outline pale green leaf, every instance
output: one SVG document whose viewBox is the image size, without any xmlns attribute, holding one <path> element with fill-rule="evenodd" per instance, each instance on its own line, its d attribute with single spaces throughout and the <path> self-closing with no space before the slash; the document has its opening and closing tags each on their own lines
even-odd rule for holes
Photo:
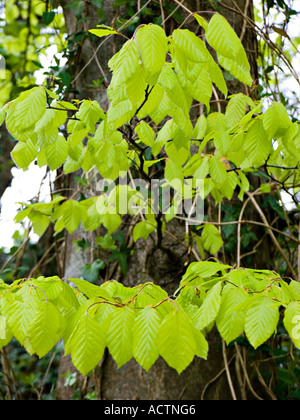
<svg viewBox="0 0 300 420">
<path fill-rule="evenodd" d="M 26 143 L 21 142 L 17 143 L 13 150 L 11 154 L 14 161 L 17 166 L 22 169 L 27 169 L 32 162 L 34 161 L 37 156 L 38 151 L 38 147 L 29 139 Z"/>
<path fill-rule="evenodd" d="M 201 354 L 199 347 L 199 336 L 195 339 L 194 328 L 189 319 L 182 309 L 178 308 L 173 312 L 166 316 L 158 332 L 156 342 L 159 353 L 171 367 L 175 369 L 180 374 L 193 360 L 196 354 Z"/>
<path fill-rule="evenodd" d="M 74 284 L 80 291 L 82 293 L 88 297 L 90 299 L 94 298 L 95 297 L 103 298 L 105 300 L 109 300 L 110 297 L 104 289 L 85 280 L 80 279 L 76 279 L 70 278 L 72 279 L 68 279 L 68 281 Z"/>
<path fill-rule="evenodd" d="M 245 116 L 246 112 L 247 98 L 244 94 L 240 93 L 239 94 L 233 95 L 230 99 L 228 105 L 227 105 L 225 114 L 226 120 L 228 127 L 232 127 L 240 122 L 243 117 Z"/>
<path fill-rule="evenodd" d="M 228 284 L 224 289 L 222 295 L 220 310 L 216 319 L 216 324 L 219 331 L 223 339 L 226 341 L 227 345 L 237 338 L 243 333 L 244 329 L 244 324 L 246 313 L 242 311 L 235 311 L 231 309 L 238 305 L 238 304 L 245 302 L 248 299 L 250 299 L 249 295 L 241 289 Z"/>
<path fill-rule="evenodd" d="M 186 29 L 177 29 L 173 31 L 172 37 L 176 48 L 178 48 L 183 55 L 189 60 L 193 62 L 201 63 L 205 63 L 208 59 L 209 54 L 207 49 L 203 41 L 199 38 L 192 32 Z"/>
<path fill-rule="evenodd" d="M 153 147 L 155 142 L 155 134 L 153 130 L 150 125 L 149 125 L 144 121 L 142 121 L 136 126 L 135 131 L 138 135 L 140 140 L 146 145 L 150 147 Z"/>
<path fill-rule="evenodd" d="M 36 87 L 28 91 L 23 92 L 16 100 L 9 104 L 7 111 L 6 126 L 10 133 L 19 141 L 27 141 L 34 130 L 35 123 L 39 121 L 45 112 L 47 103 L 46 98 L 46 93 L 44 87 Z"/>
<path fill-rule="evenodd" d="M 53 171 L 57 169 L 64 164 L 68 156 L 68 152 L 69 150 L 68 145 L 65 139 L 61 136 L 57 136 L 57 140 L 53 143 L 46 147 L 45 152 L 46 157 L 49 168 Z"/>
<path fill-rule="evenodd" d="M 220 65 L 230 72 L 235 78 L 247 85 L 251 87 L 253 83 L 253 80 L 248 67 L 249 66 L 245 67 L 243 65 L 228 57 L 224 57 L 221 55 L 218 56 Z M 246 54 L 244 52 L 245 56 L 246 58 Z"/>
<path fill-rule="evenodd" d="M 201 236 L 203 246 L 210 254 L 214 255 L 218 253 L 219 252 L 223 245 L 223 241 L 222 236 L 219 231 L 217 227 L 213 225 L 208 224 L 204 226 L 202 233 L 202 238 Z"/>
<path fill-rule="evenodd" d="M 7 327 L 6 318 L 4 316 L 0 315 L 0 340 L 5 340 L 6 338 L 7 332 L 6 334 Z"/>
<path fill-rule="evenodd" d="M 242 167 L 246 166 L 250 167 L 254 165 L 257 167 L 265 162 L 269 155 L 271 151 L 272 147 L 271 141 L 266 132 L 263 125 L 262 121 L 258 119 L 255 121 L 246 134 L 245 139 L 243 145 L 243 149 L 247 158 L 246 164 L 245 162 Z"/>
<path fill-rule="evenodd" d="M 284 318 L 284 325 L 294 343 L 297 348 L 300 348 L 300 302 L 298 301 L 296 302 L 290 302 L 285 311 Z"/>
<path fill-rule="evenodd" d="M 270 338 L 270 336 L 276 332 L 277 327 L 279 319 L 279 309 L 278 311 L 279 304 L 273 301 L 269 298 L 265 296 L 260 296 L 255 299 L 254 303 L 251 307 L 247 312 L 245 322 L 245 332 L 248 339 L 255 349 L 257 348 Z"/>
<path fill-rule="evenodd" d="M 96 367 L 103 357 L 105 348 L 106 346 L 104 333 L 96 320 L 86 312 L 85 312 L 77 324 L 75 331 L 70 338 L 71 342 L 69 345 L 73 364 L 80 371 L 83 376 Z"/>
<path fill-rule="evenodd" d="M 156 230 L 155 226 L 154 226 L 146 221 L 142 221 L 135 226 L 133 232 L 133 238 L 135 242 L 140 239 L 142 238 L 145 240 L 147 240 L 150 234 Z"/>
<path fill-rule="evenodd" d="M 147 72 L 147 78 L 150 85 L 154 85 L 164 64 L 166 60 L 166 56 L 168 49 L 168 44 L 166 35 L 164 31 L 160 26 L 152 24 L 140 26 L 136 34 L 136 40 L 139 50 L 143 64 Z"/>
<path fill-rule="evenodd" d="M 210 173 L 211 177 L 216 186 L 220 187 L 227 181 L 228 175 L 225 167 L 223 163 L 219 160 L 217 156 L 212 156 L 210 160 L 210 165 L 209 163 Z"/>
<path fill-rule="evenodd" d="M 133 356 L 132 347 L 132 343 L 133 339 L 132 332 L 133 323 L 135 318 L 135 312 L 128 307 L 123 307 L 115 310 L 112 314 L 110 318 L 110 323 L 108 329 L 106 333 L 106 339 L 108 348 L 112 356 L 116 362 L 119 368 L 128 362 Z"/>
<path fill-rule="evenodd" d="M 31 351 L 37 354 L 41 358 L 47 354 L 55 345 L 62 337 L 62 330 L 61 325 L 62 321 L 61 316 L 59 312 L 55 306 L 50 302 L 44 302 L 38 307 L 38 311 L 37 315 L 32 322 L 27 334 L 27 339 L 29 340 L 31 347 Z"/>
<path fill-rule="evenodd" d="M 218 282 L 208 293 L 201 307 L 198 309 L 193 318 L 193 322 L 197 328 L 201 331 L 208 327 L 216 318 L 220 309 L 221 301 L 221 297 L 222 283 Z"/>
<path fill-rule="evenodd" d="M 99 37 L 102 37 L 114 34 L 120 34 L 117 31 L 112 28 L 108 28 L 104 27 L 103 29 L 99 28 L 100 29 L 93 29 L 88 31 L 91 33 Z"/>
<path fill-rule="evenodd" d="M 137 316 L 133 325 L 133 355 L 136 360 L 147 372 L 155 362 L 159 356 L 156 344 L 156 338 L 159 329 L 163 320 L 162 316 L 159 311 L 153 308 L 147 307 L 138 313 L 140 314 Z"/>
<path fill-rule="evenodd" d="M 63 204 L 63 219 L 65 226 L 69 233 L 72 233 L 78 228 L 79 224 L 84 222 L 87 216 L 87 212 L 85 208 L 78 202 L 75 200 L 70 200 Z"/>
<path fill-rule="evenodd" d="M 194 17 L 202 28 L 206 31 L 208 28 L 208 23 L 206 19 L 205 19 L 201 16 L 195 13 L 196 14 L 193 14 Z"/>
<path fill-rule="evenodd" d="M 292 123 L 285 108 L 283 104 L 278 102 L 273 102 L 272 104 L 263 115 L 263 121 L 264 127 L 267 133 L 270 138 L 275 138 L 278 136 L 280 137 L 286 133 L 290 127 L 291 127 Z"/>
</svg>

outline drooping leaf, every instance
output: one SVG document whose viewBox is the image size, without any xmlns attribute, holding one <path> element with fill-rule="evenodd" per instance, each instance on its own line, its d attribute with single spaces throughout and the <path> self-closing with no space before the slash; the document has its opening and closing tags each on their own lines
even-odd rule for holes
<svg viewBox="0 0 300 420">
<path fill-rule="evenodd" d="M 279 319 L 279 315 L 278 304 L 267 297 L 263 296 L 259 296 L 248 311 L 246 315 L 245 324 L 245 332 L 250 342 L 254 348 L 257 348 L 265 342 L 271 335 L 275 333 Z"/>
<path fill-rule="evenodd" d="M 155 362 L 159 356 L 156 343 L 156 337 L 161 324 L 163 320 L 162 316 L 158 310 L 148 307 L 147 307 L 139 313 L 134 322 L 133 329 L 133 355 L 137 362 L 147 371 L 148 371 Z"/>
</svg>

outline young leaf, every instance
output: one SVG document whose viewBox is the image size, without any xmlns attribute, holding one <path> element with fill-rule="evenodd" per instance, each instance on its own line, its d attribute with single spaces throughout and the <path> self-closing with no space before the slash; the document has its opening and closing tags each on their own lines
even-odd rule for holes
<svg viewBox="0 0 300 420">
<path fill-rule="evenodd" d="M 277 102 L 273 102 L 272 104 L 263 115 L 263 124 L 265 129 L 267 133 L 270 138 L 275 138 L 278 136 L 280 137 L 285 134 L 292 124 L 285 107 L 282 103 Z"/>
<path fill-rule="evenodd" d="M 82 316 L 77 325 L 74 333 L 70 339 L 71 343 L 69 344 L 71 353 L 72 361 L 75 367 L 81 372 L 83 376 L 96 367 L 96 366 L 101 360 L 103 356 L 106 345 L 105 342 L 105 336 L 99 324 L 89 313 L 85 312 Z"/>
<path fill-rule="evenodd" d="M 102 37 L 114 34 L 119 34 L 117 31 L 112 28 L 108 27 L 104 25 L 98 25 L 99 29 L 93 29 L 89 30 L 89 32 L 99 37 Z"/>
<path fill-rule="evenodd" d="M 266 132 L 264 128 L 262 120 L 256 120 L 249 130 L 246 134 L 245 139 L 243 146 L 243 149 L 247 157 L 246 161 L 243 163 L 242 167 L 246 166 L 248 167 L 261 165 L 266 160 L 269 155 L 271 151 L 272 147 L 271 141 Z"/>
<path fill-rule="evenodd" d="M 159 329 L 163 320 L 162 316 L 159 311 L 153 308 L 147 307 L 142 310 L 136 318 L 133 325 L 133 355 L 137 362 L 147 371 L 148 371 L 155 362 L 159 356 L 156 344 L 156 337 Z"/>
<path fill-rule="evenodd" d="M 112 314 L 110 318 L 110 323 L 108 329 L 106 333 L 106 339 L 108 348 L 112 356 L 116 362 L 119 368 L 125 364 L 133 357 L 132 348 L 132 328 L 135 317 L 135 312 L 128 307 L 123 307 L 121 308 L 117 308 Z"/>
<path fill-rule="evenodd" d="M 203 246 L 211 255 L 215 255 L 219 252 L 223 245 L 223 241 L 222 236 L 219 231 L 217 227 L 212 225 L 206 224 L 208 225 L 205 225 L 202 232 L 202 236 L 201 238 Z"/>
<path fill-rule="evenodd" d="M 6 318 L 4 316 L 0 315 L 0 340 L 5 340 L 6 338 L 6 331 L 7 327 Z"/>
<path fill-rule="evenodd" d="M 53 171 L 57 169 L 61 166 L 63 165 L 67 158 L 68 154 L 68 145 L 65 139 L 61 136 L 57 136 L 57 138 L 55 142 L 46 147 L 45 152 L 46 157 L 49 168 Z"/>
<path fill-rule="evenodd" d="M 9 104 L 7 109 L 6 126 L 10 133 L 19 141 L 27 141 L 34 129 L 35 122 L 38 122 L 45 112 L 47 103 L 45 89 L 42 87 L 35 87 L 33 89 L 23 92 L 16 100 Z"/>
<path fill-rule="evenodd" d="M 208 59 L 209 53 L 203 41 L 199 38 L 192 32 L 186 29 L 177 29 L 173 31 L 172 38 L 176 48 L 178 48 L 183 55 L 189 60 L 195 63 L 205 63 Z"/>
<path fill-rule="evenodd" d="M 212 179 L 217 187 L 221 187 L 227 180 L 228 175 L 225 167 L 223 163 L 219 160 L 217 156 L 213 156 L 210 160 L 210 174 Z"/>
<path fill-rule="evenodd" d="M 22 169 L 26 170 L 29 166 L 34 160 L 37 156 L 38 151 L 38 147 L 29 139 L 26 143 L 21 142 L 17 143 L 13 150 L 11 154 L 13 160 L 17 166 L 21 169 Z"/>
<path fill-rule="evenodd" d="M 30 327 L 28 331 L 27 338 L 29 340 L 31 347 L 31 351 L 35 353 L 41 358 L 47 354 L 55 345 L 62 337 L 62 319 L 61 315 L 55 306 L 50 302 L 44 302 L 39 306 L 37 315 L 32 322 Z"/>
<path fill-rule="evenodd" d="M 11 303 L 4 308 L 4 316 L 6 317 L 9 327 L 13 334 L 20 343 L 21 345 L 25 345 L 26 349 L 30 352 L 31 351 L 30 346 L 26 343 L 26 339 L 28 335 L 28 330 L 34 320 L 38 314 L 41 301 L 40 298 L 40 291 L 31 287 L 30 285 L 26 284 L 16 293 L 17 300 Z"/>
<path fill-rule="evenodd" d="M 69 200 L 63 204 L 63 219 L 65 226 L 69 233 L 73 233 L 78 227 L 81 222 L 84 222 L 87 216 L 87 212 L 84 206 L 83 206 L 75 200 Z"/>
<path fill-rule="evenodd" d="M 298 302 L 290 302 L 285 311 L 284 318 L 284 325 L 294 343 L 297 348 L 300 348 L 300 303 Z"/>
<path fill-rule="evenodd" d="M 152 128 L 146 122 L 142 121 L 136 126 L 135 131 L 138 135 L 140 140 L 145 144 L 150 147 L 153 147 L 155 140 L 155 134 Z"/>
<path fill-rule="evenodd" d="M 275 333 L 279 319 L 279 315 L 278 304 L 267 297 L 263 296 L 259 296 L 255 299 L 254 303 L 248 311 L 246 315 L 245 326 L 245 332 L 248 339 L 255 349 L 264 343 L 271 335 Z"/>
<path fill-rule="evenodd" d="M 136 34 L 136 40 L 143 63 L 147 72 L 147 77 L 149 85 L 154 85 L 164 64 L 166 60 L 166 56 L 168 49 L 167 37 L 164 31 L 161 27 L 157 25 L 149 24 L 140 27 Z"/>
<path fill-rule="evenodd" d="M 90 299 L 97 297 L 101 298 L 105 300 L 109 300 L 111 298 L 110 297 L 105 290 L 105 289 L 99 287 L 85 280 L 79 279 L 68 279 L 71 283 L 75 284 L 80 291 L 82 293 L 88 297 Z"/>
<path fill-rule="evenodd" d="M 182 309 L 178 308 L 173 312 L 166 316 L 158 332 L 156 342 L 159 353 L 171 367 L 175 369 L 180 374 L 193 360 L 196 353 L 201 354 L 199 347 L 199 336 L 195 337 L 195 330 L 189 319 Z"/>
<path fill-rule="evenodd" d="M 243 46 L 239 38 L 233 29 L 224 17 L 219 14 L 215 14 L 210 21 L 208 27 L 206 35 L 207 42 L 215 49 L 218 55 L 220 65 L 231 72 L 231 74 L 241 81 L 251 86 L 252 84 L 252 78 L 250 74 L 250 66 Z"/>
<path fill-rule="evenodd" d="M 218 282 L 208 293 L 201 307 L 198 309 L 193 318 L 193 321 L 197 329 L 201 331 L 210 325 L 216 318 L 218 314 L 220 308 L 221 302 L 221 297 L 222 283 Z"/>
<path fill-rule="evenodd" d="M 239 288 L 228 284 L 224 289 L 222 295 L 220 310 L 216 319 L 217 327 L 223 339 L 226 341 L 227 345 L 237 338 L 243 333 L 244 329 L 244 323 L 246 314 L 242 311 L 234 311 L 233 308 L 239 304 L 246 301 L 247 299 L 251 300 L 248 294 Z"/>
<path fill-rule="evenodd" d="M 245 116 L 246 112 L 247 98 L 244 94 L 240 93 L 239 94 L 233 95 L 229 101 L 228 105 L 227 105 L 225 114 L 226 120 L 228 127 L 232 127 L 236 124 L 240 122 L 241 119 Z"/>
</svg>

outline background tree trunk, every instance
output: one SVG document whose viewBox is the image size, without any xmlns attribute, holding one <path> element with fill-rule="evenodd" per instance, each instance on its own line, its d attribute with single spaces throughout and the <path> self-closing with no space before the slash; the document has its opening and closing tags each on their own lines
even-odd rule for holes
<svg viewBox="0 0 300 420">
<path fill-rule="evenodd" d="M 15 144 L 11 141 L 11 137 L 6 128 L 4 124 L 0 128 L 0 200 L 6 189 L 10 184 L 12 180 L 11 167 L 12 169 L 12 162 L 10 154 Z"/>
<path fill-rule="evenodd" d="M 208 337 L 210 348 L 208 361 L 196 359 L 180 376 L 160 358 L 147 374 L 133 359 L 118 371 L 112 358 L 107 354 L 88 383 L 80 378 L 82 392 L 89 387 L 97 391 L 99 398 L 107 400 L 127 399 L 132 400 L 199 400 L 205 391 L 204 398 L 212 400 L 232 399 L 225 372 L 221 340 L 218 334 L 213 330 Z M 186 249 L 168 237 L 163 242 L 165 248 L 170 249 L 173 257 L 160 250 L 151 253 L 152 244 L 151 238 L 145 243 L 142 239 L 136 244 L 133 255 L 129 260 L 127 275 L 119 281 L 131 286 L 148 281 L 164 286 L 171 292 L 176 289 L 184 271 L 187 258 Z M 107 99 L 104 91 L 89 90 L 88 85 L 101 75 L 101 67 L 108 79 L 107 61 L 119 48 L 114 39 L 105 43 L 96 56 L 98 60 L 92 59 L 99 44 L 99 39 L 90 40 L 86 39 L 78 50 L 78 54 L 70 64 L 76 81 L 73 87 L 78 91 L 78 98 L 90 98 L 98 100 L 103 105 Z M 257 79 L 257 51 L 255 34 L 248 28 L 242 15 L 231 11 L 235 6 L 234 0 L 226 0 L 219 3 L 220 11 L 229 21 L 243 41 L 251 63 L 254 79 Z M 79 231 L 67 237 L 65 265 L 65 278 L 81 276 L 80 267 L 90 262 L 91 255 L 81 257 L 75 253 L 74 240 L 88 238 L 86 233 Z M 95 28 L 98 23 L 95 7 L 89 2 L 85 2 L 84 16 L 89 18 L 79 24 L 75 15 L 67 6 L 69 2 L 64 0 L 60 2 L 63 7 L 69 36 L 80 30 L 86 31 L 91 28 Z M 69 358 L 62 358 L 60 368 L 60 377 L 57 388 L 57 400 L 70 400 L 74 394 L 74 388 L 64 386 L 65 380 L 62 376 L 68 371 L 76 371 Z M 111 25 L 117 13 L 123 14 L 118 8 L 113 8 L 113 0 L 103 0 L 103 8 L 107 25 Z M 182 4 L 191 11 L 212 10 L 210 1 L 186 1 Z M 184 242 L 185 226 L 173 221 L 167 228 Z M 243 0 L 237 3 L 243 13 L 253 17 L 253 1 Z M 230 82 L 230 94 L 243 91 L 244 87 L 238 82 Z M 233 385 L 237 385 L 236 373 L 232 368 Z M 187 16 L 188 12 L 181 8 L 182 15 Z M 209 382 L 217 377 L 212 384 L 206 388 Z"/>
</svg>

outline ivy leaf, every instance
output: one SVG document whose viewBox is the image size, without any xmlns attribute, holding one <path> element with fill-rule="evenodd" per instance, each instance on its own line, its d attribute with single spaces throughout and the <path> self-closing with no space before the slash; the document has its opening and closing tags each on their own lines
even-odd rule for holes
<svg viewBox="0 0 300 420">
<path fill-rule="evenodd" d="M 151 233 L 156 231 L 156 227 L 146 221 L 142 221 L 135 226 L 133 232 L 133 238 L 135 242 L 142 238 L 146 241 Z"/>
<path fill-rule="evenodd" d="M 97 260 L 90 264 L 86 264 L 81 270 L 83 278 L 87 281 L 94 284 L 98 282 L 99 276 L 99 271 L 103 270 L 106 266 L 103 260 Z"/>
<path fill-rule="evenodd" d="M 49 12 L 44 12 L 42 16 L 42 19 L 44 23 L 46 26 L 50 25 L 53 21 L 55 17 L 55 12 L 53 11 Z"/>
</svg>

